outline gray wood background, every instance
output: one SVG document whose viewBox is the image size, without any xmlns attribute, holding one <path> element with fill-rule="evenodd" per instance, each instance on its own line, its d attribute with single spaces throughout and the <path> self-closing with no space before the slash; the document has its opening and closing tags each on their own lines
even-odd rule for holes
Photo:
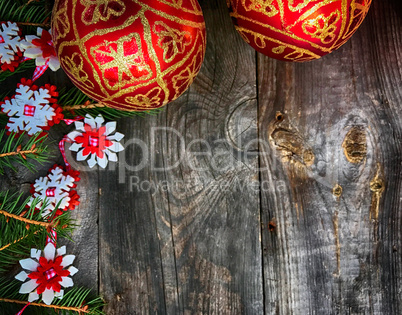
<svg viewBox="0 0 402 315">
<path fill-rule="evenodd" d="M 208 45 L 204 64 L 194 83 L 186 93 L 157 116 L 118 120 L 118 131 L 124 133 L 126 149 L 120 156 L 120 163 L 103 170 L 86 171 L 83 164 L 73 163 L 74 167 L 83 171 L 78 188 L 82 204 L 73 212 L 80 225 L 73 236 L 75 243 L 68 244 L 68 251 L 77 255 L 76 266 L 81 270 L 74 278 L 75 283 L 96 289 L 108 303 L 105 314 L 402 314 L 402 220 L 401 203 L 402 181 L 402 127 L 402 9 L 400 0 L 374 0 L 367 19 L 349 42 L 337 51 L 317 61 L 301 64 L 279 62 L 258 54 L 242 40 L 233 27 L 224 0 L 201 0 L 207 27 Z M 1 179 L 1 187 L 15 187 L 27 190 L 36 177 L 45 175 L 49 166 L 62 160 L 54 143 L 55 157 L 37 173 L 9 172 Z M 42 79 L 58 85 L 69 84 L 61 72 Z M 57 142 L 66 132 L 65 126 L 52 128 L 51 137 Z M 6 85 L 12 90 L 16 83 L 10 79 Z"/>
</svg>

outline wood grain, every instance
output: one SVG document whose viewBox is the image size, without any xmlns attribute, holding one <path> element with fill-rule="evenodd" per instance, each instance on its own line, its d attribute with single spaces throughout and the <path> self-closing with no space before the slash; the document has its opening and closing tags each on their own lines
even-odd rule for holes
<svg viewBox="0 0 402 315">
<path fill-rule="evenodd" d="M 400 37 L 401 29 L 388 21 L 401 20 L 390 1 L 375 2 L 366 22 L 348 44 L 338 51 L 315 62 L 304 64 L 284 64 L 258 55 L 259 133 L 270 146 L 259 147 L 266 153 L 260 161 L 267 171 L 261 171 L 261 180 L 270 182 L 273 191 L 261 195 L 262 217 L 265 223 L 275 218 L 276 226 L 274 231 L 265 230 L 263 234 L 265 290 L 265 310 L 267 314 L 398 314 L 401 306 L 397 291 L 401 281 L 393 273 L 399 265 L 398 245 L 390 245 L 401 236 L 400 227 L 396 227 L 401 218 L 399 202 L 401 174 L 400 141 L 401 123 L 401 70 Z M 314 160 L 312 164 L 306 163 L 304 154 L 311 149 Z M 308 162 L 313 158 L 308 154 Z"/>
</svg>

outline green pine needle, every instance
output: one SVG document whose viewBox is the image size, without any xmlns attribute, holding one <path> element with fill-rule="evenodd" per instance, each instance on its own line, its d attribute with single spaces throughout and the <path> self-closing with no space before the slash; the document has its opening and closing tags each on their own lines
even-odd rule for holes
<svg viewBox="0 0 402 315">
<path fill-rule="evenodd" d="M 53 218 L 58 208 L 57 204 L 55 210 L 47 216 L 43 217 L 41 216 L 47 205 L 46 199 L 40 210 L 36 210 L 39 200 L 36 198 L 28 209 L 27 205 L 29 198 L 21 203 L 21 194 L 12 194 L 8 191 L 4 192 L 0 192 L 0 210 L 22 218 L 18 219 L 0 213 L 0 273 L 8 271 L 12 265 L 16 264 L 23 257 L 27 255 L 29 256 L 30 248 L 42 248 L 47 236 L 51 236 L 48 231 L 50 226 L 42 225 L 31 223 L 27 223 L 24 219 L 32 220 L 36 222 L 44 223 L 48 225 L 49 220 L 53 222 L 51 227 L 54 228 L 59 238 L 64 238 L 71 239 L 70 235 L 75 226 L 70 217 L 70 211 L 66 212 L 54 219 Z"/>
<path fill-rule="evenodd" d="M 37 25 L 26 25 L 20 24 L 24 34 L 36 34 L 38 25 L 43 28 L 48 29 L 49 25 L 48 21 L 47 21 L 51 14 L 51 9 L 47 4 L 47 0 L 30 1 L 32 2 L 19 0 L 19 1 L 14 0 L 12 1 L 0 1 L 0 15 L 2 21 L 10 21 L 18 23 L 24 23 L 39 24 Z"/>
<path fill-rule="evenodd" d="M 108 107 L 104 107 L 86 108 L 85 107 L 80 109 L 75 109 L 72 111 L 66 110 L 62 113 L 68 118 L 72 118 L 78 115 L 83 116 L 90 114 L 93 118 L 100 114 L 106 119 L 110 120 L 114 120 L 119 118 L 136 116 L 139 117 L 144 117 L 147 115 L 156 115 L 163 111 L 163 108 L 154 109 L 146 111 L 139 112 L 118 110 Z M 58 103 L 62 106 L 71 106 L 76 105 L 83 104 L 87 101 L 93 102 L 92 100 L 77 88 L 73 87 L 66 92 L 65 89 L 60 91 Z"/>
<path fill-rule="evenodd" d="M 102 310 L 105 304 L 102 298 L 94 296 L 89 289 L 79 288 L 73 288 L 71 289 L 67 289 L 62 299 L 54 299 L 53 302 L 52 307 L 45 306 L 41 300 L 36 301 L 33 303 L 38 303 L 42 306 L 31 305 L 26 309 L 26 313 L 33 314 L 78 315 L 76 314 L 100 315 L 104 314 Z M 10 302 L 6 302 L 2 299 L 6 298 L 10 300 L 23 301 L 27 301 L 29 295 L 25 294 L 19 294 L 18 292 L 22 282 L 14 279 L 0 278 L 0 309 L 10 312 L 5 314 L 12 314 L 17 310 L 21 310 L 24 305 Z M 71 310 L 61 309 L 63 307 L 74 308 Z"/>
<path fill-rule="evenodd" d="M 16 74 L 18 74 L 24 72 L 29 69 L 33 69 L 36 67 L 34 58 L 21 63 L 15 70 L 14 72 L 7 70 L 3 72 L 0 72 L 0 82 L 4 81 L 8 78 Z M 2 98 L 0 98 L 0 99 L 4 99 Z"/>
<path fill-rule="evenodd" d="M 49 156 L 47 146 L 44 142 L 48 135 L 42 136 L 38 134 L 31 137 L 27 140 L 23 134 L 19 136 L 12 132 L 9 136 L 6 136 L 6 130 L 4 129 L 0 131 L 0 175 L 4 174 L 4 168 L 7 167 L 16 170 L 14 163 L 18 163 L 26 167 L 32 171 L 35 169 L 35 165 L 30 161 L 35 161 L 41 164 L 48 160 Z M 35 150 L 35 152 L 31 151 Z M 13 155 L 6 155 L 11 154 Z"/>
</svg>

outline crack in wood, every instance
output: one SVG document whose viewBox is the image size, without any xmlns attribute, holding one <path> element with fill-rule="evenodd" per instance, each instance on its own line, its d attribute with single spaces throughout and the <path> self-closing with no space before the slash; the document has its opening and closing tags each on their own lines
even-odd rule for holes
<svg viewBox="0 0 402 315">
<path fill-rule="evenodd" d="M 370 213 L 370 219 L 376 221 L 378 220 L 380 203 L 381 197 L 385 189 L 385 186 L 383 173 L 381 165 L 377 162 L 377 169 L 376 174 L 370 183 L 370 190 L 373 192 L 372 197 Z"/>
<path fill-rule="evenodd" d="M 334 276 L 339 277 L 340 275 L 341 254 L 341 247 L 339 235 L 339 214 L 337 210 L 333 218 L 334 233 L 336 250 L 336 251 L 337 271 L 334 274 Z"/>
</svg>

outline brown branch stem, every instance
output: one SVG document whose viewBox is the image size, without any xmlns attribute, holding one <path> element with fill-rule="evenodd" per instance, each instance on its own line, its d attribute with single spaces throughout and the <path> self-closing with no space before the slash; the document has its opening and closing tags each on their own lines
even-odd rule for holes
<svg viewBox="0 0 402 315">
<path fill-rule="evenodd" d="M 37 149 L 30 149 L 32 150 L 18 151 L 19 150 L 12 152 L 11 152 L 0 154 L 0 158 L 8 156 L 22 155 L 23 158 L 25 154 L 29 154 L 36 153 L 37 151 Z"/>
<path fill-rule="evenodd" d="M 17 22 L 17 25 L 22 26 L 27 26 L 42 27 L 46 27 L 46 28 L 50 27 L 50 23 L 38 23 L 22 22 Z"/>
<path fill-rule="evenodd" d="M 26 235 L 18 239 L 13 242 L 6 245 L 0 248 L 0 251 L 2 251 L 10 246 L 19 242 L 28 237 L 30 235 Z M 34 234 L 36 234 L 40 231 L 35 231 Z"/>
<path fill-rule="evenodd" d="M 84 109 L 99 108 L 105 107 L 107 106 L 101 103 L 94 103 L 92 104 L 82 104 L 66 106 L 63 106 L 63 110 L 74 110 L 81 109 L 86 108 Z"/>
<path fill-rule="evenodd" d="M 89 313 L 89 311 L 84 309 L 84 308 L 72 307 L 53 305 L 49 305 L 42 303 L 32 303 L 31 301 L 30 305 L 35 306 L 43 307 L 52 308 L 56 310 L 65 310 L 78 312 L 79 314 L 84 313 Z M 23 305 L 27 305 L 29 303 L 28 301 L 12 300 L 13 299 L 0 298 L 0 302 L 14 303 Z"/>
<path fill-rule="evenodd" d="M 42 226 L 46 228 L 49 228 L 53 226 L 53 223 L 51 222 L 45 222 L 37 221 L 21 217 L 22 216 L 15 215 L 7 212 L 3 210 L 0 210 L 0 214 L 4 215 L 4 216 L 8 217 L 30 224 Z"/>
</svg>

